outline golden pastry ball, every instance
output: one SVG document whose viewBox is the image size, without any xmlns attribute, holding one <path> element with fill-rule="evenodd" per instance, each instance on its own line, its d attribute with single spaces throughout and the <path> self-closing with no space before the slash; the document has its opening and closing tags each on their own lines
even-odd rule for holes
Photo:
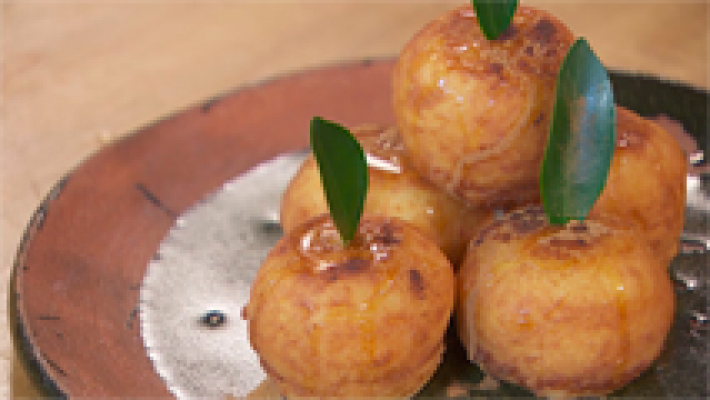
<svg viewBox="0 0 710 400">
<path fill-rule="evenodd" d="M 550 226 L 541 207 L 531 206 L 508 214 L 484 229 L 470 247 L 458 276 L 457 325 L 459 335 L 467 350 L 469 359 L 495 378 L 526 387 L 539 396 L 567 396 L 604 395 L 622 387 L 642 373 L 660 353 L 673 319 L 674 295 L 670 278 L 653 254 L 647 242 L 638 238 L 635 231 L 591 220 L 571 222 L 563 226 Z"/>
<path fill-rule="evenodd" d="M 679 237 L 683 229 L 686 198 L 686 177 L 688 161 L 678 142 L 670 133 L 654 122 L 643 118 L 634 112 L 622 107 L 617 107 L 617 139 L 611 166 L 605 188 L 591 211 L 591 217 L 601 219 L 616 218 L 636 225 L 649 240 L 657 258 L 661 260 L 662 265 L 665 269 L 678 251 Z"/>
<path fill-rule="evenodd" d="M 547 140 L 557 75 L 561 62 L 574 41 L 574 36 L 566 26 L 546 12 L 523 6 L 518 8 L 510 28 L 494 41 L 487 40 L 479 28 L 475 13 L 469 4 L 448 13 L 430 23 L 405 46 L 395 66 L 393 78 L 393 101 L 397 124 L 406 148 L 416 169 L 425 177 L 448 192 L 473 204 L 488 204 L 500 207 L 537 200 L 539 196 L 540 165 Z"/>
<path fill-rule="evenodd" d="M 369 178 L 369 184 L 365 207 L 365 213 L 399 218 L 415 226 L 436 243 L 456 266 L 461 260 L 467 244 L 479 227 L 493 218 L 493 209 L 471 207 L 447 194 L 419 176 L 411 167 L 396 129 L 372 126 L 356 128 L 352 132 L 367 154 Z M 299 171 L 289 184 L 282 199 L 280 217 L 284 231 L 289 232 L 307 220 L 329 212 L 316 162 L 311 155 L 304 162 Z"/>
<path fill-rule="evenodd" d="M 244 315 L 248 322 L 249 339 L 267 375 L 273 379 L 283 396 L 344 397 L 385 396 L 408 396 L 417 392 L 432 376 L 443 358 L 445 333 L 453 309 L 455 285 L 452 266 L 440 250 L 416 229 L 398 219 L 365 216 L 352 243 L 345 249 L 332 222 L 324 216 L 309 221 L 283 237 L 268 255 L 257 275 Z"/>
</svg>

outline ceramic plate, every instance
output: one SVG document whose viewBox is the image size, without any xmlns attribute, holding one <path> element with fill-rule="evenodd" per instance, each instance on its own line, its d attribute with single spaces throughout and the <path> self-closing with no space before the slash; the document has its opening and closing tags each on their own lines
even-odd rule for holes
<svg viewBox="0 0 710 400">
<path fill-rule="evenodd" d="M 307 148 L 309 119 L 316 114 L 348 125 L 393 123 L 390 89 L 392 59 L 342 64 L 290 75 L 231 92 L 174 115 L 111 144 L 71 171 L 50 193 L 35 214 L 26 231 L 15 264 L 10 301 L 16 342 L 23 360 L 36 372 L 35 377 L 50 393 L 73 397 L 155 397 L 173 394 L 157 370 L 141 335 L 141 290 L 149 265 L 159 260 L 161 244 L 188 213 L 224 189 L 224 184 L 254 172 L 254 167 L 278 156 Z M 672 273 L 677 285 L 678 308 L 674 327 L 662 356 L 647 372 L 616 395 L 623 396 L 707 396 L 707 360 L 708 256 L 703 236 L 707 236 L 708 178 L 695 177 L 693 183 L 700 204 L 689 210 L 686 227 L 693 236 L 696 252 L 680 254 L 672 264 Z M 682 84 L 616 71 L 612 78 L 618 102 L 647 116 L 662 114 L 680 122 L 695 137 L 701 150 L 707 151 L 708 93 Z M 425 395 L 530 395 L 525 390 L 509 385 L 487 386 L 479 369 L 466 362 L 458 343 L 452 336 L 444 364 L 421 394 Z M 200 244 L 195 238 L 183 250 Z"/>
</svg>

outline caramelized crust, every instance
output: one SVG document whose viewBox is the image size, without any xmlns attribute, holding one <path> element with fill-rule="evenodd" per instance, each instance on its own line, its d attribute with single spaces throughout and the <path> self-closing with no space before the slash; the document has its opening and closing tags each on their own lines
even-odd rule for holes
<svg viewBox="0 0 710 400">
<path fill-rule="evenodd" d="M 355 238 L 348 247 L 344 247 L 331 220 L 324 217 L 313 219 L 286 235 L 269 254 L 257 276 L 244 314 L 248 322 L 249 339 L 268 375 L 273 378 L 283 396 L 335 397 L 354 396 L 409 396 L 418 391 L 431 377 L 441 361 L 444 349 L 444 335 L 453 309 L 454 295 L 453 269 L 442 253 L 417 230 L 399 220 L 365 216 Z"/>
<path fill-rule="evenodd" d="M 609 220 L 614 219 L 622 220 L 637 226 L 640 232 L 647 237 L 663 268 L 667 267 L 678 250 L 679 237 L 683 227 L 686 196 L 686 177 L 688 161 L 677 140 L 669 133 L 654 122 L 646 119 L 631 111 L 622 107 L 617 107 L 617 141 L 611 167 L 605 188 L 591 212 L 594 218 Z"/>
<path fill-rule="evenodd" d="M 539 195 L 539 169 L 548 133 L 554 88 L 559 67 L 574 38 L 569 29 L 546 12 L 523 6 L 519 8 L 508 31 L 495 41 L 488 41 L 478 28 L 475 12 L 467 4 L 430 23 L 405 46 L 396 65 L 393 79 L 395 112 L 399 129 L 414 166 L 425 177 L 446 191 L 473 204 L 486 204 L 504 207 L 536 200 Z"/>
<path fill-rule="evenodd" d="M 458 276 L 457 328 L 470 360 L 494 377 L 526 387 L 541 396 L 571 396 L 604 395 L 622 387 L 643 372 L 659 354 L 673 319 L 674 299 L 671 281 L 645 241 L 634 230 L 612 222 L 594 220 L 574 221 L 562 226 L 550 226 L 541 207 L 532 206 L 509 214 L 482 231 L 477 240 L 472 243 Z"/>
<path fill-rule="evenodd" d="M 493 211 L 489 209 L 472 207 L 442 191 L 421 177 L 412 167 L 396 129 L 391 127 L 363 126 L 352 130 L 353 134 L 358 140 L 367 154 L 369 169 L 369 185 L 365 208 L 366 213 L 398 218 L 413 225 L 434 241 L 456 266 L 460 262 L 468 242 L 480 226 L 492 219 Z M 291 231 L 309 219 L 327 213 L 328 210 L 315 160 L 309 157 L 292 180 L 283 196 L 281 206 L 281 224 L 286 232 Z"/>
</svg>

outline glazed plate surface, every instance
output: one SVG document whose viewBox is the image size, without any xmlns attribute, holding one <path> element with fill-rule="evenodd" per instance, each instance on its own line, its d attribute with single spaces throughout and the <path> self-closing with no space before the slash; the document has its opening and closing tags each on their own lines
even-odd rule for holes
<svg viewBox="0 0 710 400">
<path fill-rule="evenodd" d="M 249 349 L 239 311 L 260 261 L 281 233 L 277 223 L 279 196 L 308 145 L 308 123 L 315 114 L 351 126 L 362 124 L 393 124 L 390 89 L 392 59 L 336 65 L 286 76 L 234 91 L 169 117 L 103 149 L 67 175 L 40 205 L 26 232 L 17 257 L 12 284 L 11 306 L 15 340 L 24 359 L 36 372 L 37 381 L 51 393 L 72 397 L 130 397 L 247 395 L 264 376 Z M 677 310 L 675 323 L 664 352 L 646 373 L 613 396 L 707 397 L 708 242 L 709 180 L 706 175 L 689 176 L 689 193 L 684 250 L 674 261 L 670 270 L 676 286 Z M 696 138 L 698 149 L 707 155 L 708 93 L 678 83 L 616 71 L 612 77 L 617 102 L 650 118 L 662 114 L 678 121 Z M 451 334 L 444 363 L 421 396 L 526 396 L 530 393 L 515 386 L 492 382 L 466 360 L 458 341 Z M 694 158 L 700 167 L 706 162 L 697 153 Z"/>
</svg>

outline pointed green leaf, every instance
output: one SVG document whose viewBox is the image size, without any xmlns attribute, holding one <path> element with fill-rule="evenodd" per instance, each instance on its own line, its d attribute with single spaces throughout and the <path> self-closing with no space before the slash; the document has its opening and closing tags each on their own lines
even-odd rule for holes
<svg viewBox="0 0 710 400">
<path fill-rule="evenodd" d="M 319 117 L 314 117 L 311 122 L 310 137 L 312 150 L 319 169 L 326 198 L 332 218 L 339 232 L 342 239 L 346 245 L 352 240 L 359 224 L 362 214 L 368 186 L 368 172 L 366 158 L 362 147 L 346 128 L 333 122 L 325 120 Z"/>
<path fill-rule="evenodd" d="M 541 170 L 541 191 L 544 208 L 551 223 L 561 224 L 573 219 L 584 219 L 587 215 L 603 190 L 610 167 L 615 145 L 616 129 L 616 120 L 612 88 L 607 72 L 585 39 L 578 39 L 572 46 L 562 64 L 558 77 L 549 138 Z"/>
<path fill-rule="evenodd" d="M 488 40 L 495 40 L 501 34 L 507 30 L 511 22 L 518 5 L 518 0 L 472 0 L 472 5 L 476 13 L 479 25 L 482 31 Z"/>
</svg>

